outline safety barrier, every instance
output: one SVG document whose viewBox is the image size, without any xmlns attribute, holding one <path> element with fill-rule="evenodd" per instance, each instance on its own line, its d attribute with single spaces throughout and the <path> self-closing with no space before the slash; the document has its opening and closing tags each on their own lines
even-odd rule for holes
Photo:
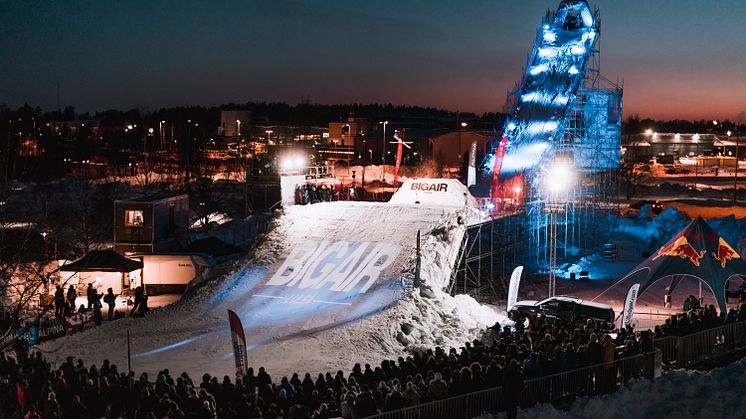
<svg viewBox="0 0 746 419">
<path fill-rule="evenodd" d="M 368 417 L 370 419 L 445 419 L 472 418 L 488 412 L 503 411 L 510 396 L 515 403 L 516 394 L 520 394 L 517 400 L 520 406 L 527 407 L 540 403 L 548 403 L 571 396 L 590 396 L 608 393 L 613 391 L 633 378 L 655 378 L 660 355 L 657 351 L 638 355 L 606 363 L 524 381 L 523 391 L 510 390 L 506 395 L 503 387 L 498 387 L 422 404 L 390 412 L 386 412 Z"/>
<path fill-rule="evenodd" d="M 738 323 L 728 324 L 681 337 L 676 337 L 676 367 L 682 368 L 732 350 L 740 345 L 746 344 L 746 322 L 740 322 Z"/>
</svg>

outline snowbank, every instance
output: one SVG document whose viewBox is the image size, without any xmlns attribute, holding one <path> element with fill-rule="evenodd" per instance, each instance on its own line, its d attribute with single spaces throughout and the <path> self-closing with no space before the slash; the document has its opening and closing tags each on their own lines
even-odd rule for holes
<svg viewBox="0 0 746 419">
<path fill-rule="evenodd" d="M 699 418 L 728 418 L 743 417 L 746 411 L 746 400 L 739 392 L 746 385 L 746 358 L 725 367 L 708 372 L 676 370 L 656 380 L 635 380 L 615 393 L 602 397 L 580 398 L 566 411 L 560 411 L 549 405 L 538 406 L 522 412 L 521 418 L 623 418 L 628 419 L 641 418 L 674 418 L 678 419 Z"/>
</svg>

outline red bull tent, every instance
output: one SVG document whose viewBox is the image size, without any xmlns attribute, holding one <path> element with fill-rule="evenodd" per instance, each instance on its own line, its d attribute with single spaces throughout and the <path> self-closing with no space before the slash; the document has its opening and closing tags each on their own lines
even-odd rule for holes
<svg viewBox="0 0 746 419">
<path fill-rule="evenodd" d="M 712 290 L 721 311 L 726 311 L 725 287 L 728 280 L 737 276 L 746 276 L 746 264 L 739 254 L 713 229 L 700 217 L 696 217 L 691 223 L 657 251 L 616 284 L 626 281 L 631 285 L 635 283 L 640 283 L 639 295 L 659 280 L 666 278 L 671 278 L 671 283 L 667 290 L 669 296 L 684 276 L 692 276 L 704 282 Z"/>
</svg>

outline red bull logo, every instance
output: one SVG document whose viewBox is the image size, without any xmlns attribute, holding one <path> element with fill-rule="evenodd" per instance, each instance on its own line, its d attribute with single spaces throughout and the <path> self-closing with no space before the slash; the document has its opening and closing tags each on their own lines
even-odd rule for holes
<svg viewBox="0 0 746 419">
<path fill-rule="evenodd" d="M 701 266 L 699 260 L 703 258 L 706 252 L 705 250 L 698 252 L 689 242 L 685 236 L 679 236 L 674 242 L 659 249 L 656 255 L 653 259 L 654 260 L 662 256 L 675 256 L 689 261 L 697 267 Z"/>
<path fill-rule="evenodd" d="M 720 262 L 722 268 L 724 268 L 728 260 L 740 258 L 740 255 L 720 236 L 718 244 L 717 252 L 712 252 L 713 256 Z"/>
</svg>

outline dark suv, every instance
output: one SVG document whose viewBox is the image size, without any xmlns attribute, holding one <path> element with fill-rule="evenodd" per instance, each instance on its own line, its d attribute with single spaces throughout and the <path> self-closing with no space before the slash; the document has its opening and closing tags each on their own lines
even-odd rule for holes
<svg viewBox="0 0 746 419">
<path fill-rule="evenodd" d="M 615 314 L 613 308 L 609 305 L 588 301 L 581 300 L 573 297 L 553 297 L 541 301 L 527 300 L 517 302 L 508 313 L 510 319 L 517 322 L 522 321 L 534 314 L 543 314 L 545 318 L 552 319 L 563 324 L 575 324 L 584 322 L 588 319 L 592 319 L 596 322 L 606 322 L 609 324 L 613 324 L 615 320 Z"/>
</svg>

